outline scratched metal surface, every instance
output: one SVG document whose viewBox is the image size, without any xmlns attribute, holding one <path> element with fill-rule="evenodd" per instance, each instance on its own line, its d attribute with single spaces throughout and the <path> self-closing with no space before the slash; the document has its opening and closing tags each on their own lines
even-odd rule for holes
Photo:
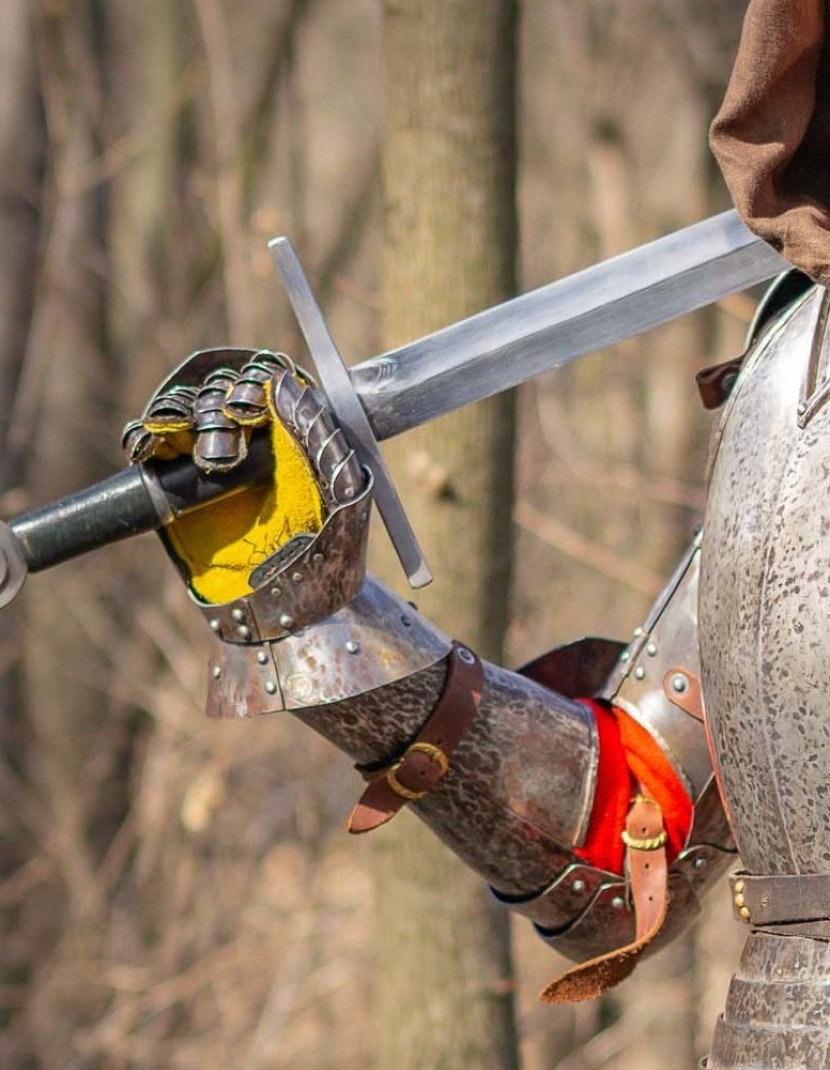
<svg viewBox="0 0 830 1070">
<path fill-rule="evenodd" d="M 745 869 L 754 873 L 830 872 L 830 829 L 827 772 L 830 767 L 830 709 L 827 698 L 830 658 L 827 622 L 830 611 L 830 506 L 829 407 L 820 406 L 802 428 L 798 419 L 821 294 L 814 290 L 752 358 L 726 413 L 713 470 L 702 552 L 700 615 L 704 690 L 715 757 Z"/>
<path fill-rule="evenodd" d="M 749 936 L 737 971 L 730 985 L 725 1011 L 716 1026 L 707 1070 L 819 1070 L 830 1065 L 830 944 L 823 941 L 758 932 Z"/>
</svg>

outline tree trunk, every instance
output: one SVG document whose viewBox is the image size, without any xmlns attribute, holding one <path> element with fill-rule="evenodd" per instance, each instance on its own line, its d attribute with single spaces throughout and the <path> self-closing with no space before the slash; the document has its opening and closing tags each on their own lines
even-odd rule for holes
<svg viewBox="0 0 830 1070">
<path fill-rule="evenodd" d="M 387 0 L 385 36 L 387 128 L 384 155 L 384 343 L 387 347 L 427 332 L 509 296 L 515 289 L 514 118 L 515 9 L 512 0 L 466 0 L 446 5 L 435 0 Z M 508 920 L 489 900 L 487 890 L 407 813 L 375 835 L 377 1066 L 398 1068 L 515 1067 L 518 1061 L 514 1026 Z M 419 608 L 491 660 L 500 658 L 508 602 L 514 421 L 512 398 L 502 397 L 421 429 L 388 451 L 400 489 L 437 581 L 419 597 Z"/>
<path fill-rule="evenodd" d="M 518 515 L 529 536 L 519 536 L 518 626 L 510 644 L 539 648 L 578 634 L 631 635 L 701 517 L 707 419 L 700 409 L 692 373 L 741 350 L 725 311 L 713 308 L 629 341 L 535 384 L 527 415 L 537 418 L 544 443 L 540 450 L 527 423 Z M 669 14 L 654 0 L 554 1 L 529 7 L 524 24 L 523 79 L 526 125 L 523 130 L 525 282 L 532 286 L 687 224 L 725 206 L 712 203 L 705 128 L 723 88 L 711 86 L 727 73 L 729 52 L 737 39 L 739 4 L 682 3 Z M 697 1035 L 701 1000 L 713 973 L 689 935 L 641 965 L 630 980 L 593 1005 L 527 1017 L 527 1064 L 566 1070 L 653 1070 L 656 1066 L 693 1067 L 702 1053 Z M 524 523 L 530 508 L 556 521 L 549 539 L 543 523 Z M 707 944 L 728 957 L 730 935 L 719 932 Z M 522 960 L 528 974 L 542 971 L 530 946 Z M 546 575 L 546 601 L 538 599 L 539 574 Z"/>
</svg>

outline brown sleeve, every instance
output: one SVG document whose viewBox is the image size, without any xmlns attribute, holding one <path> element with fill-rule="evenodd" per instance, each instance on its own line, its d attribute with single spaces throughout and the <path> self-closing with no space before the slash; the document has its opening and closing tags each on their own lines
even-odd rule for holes
<svg viewBox="0 0 830 1070">
<path fill-rule="evenodd" d="M 783 253 L 786 258 L 817 281 L 830 285 L 830 43 L 825 38 L 827 0 L 749 0 L 741 41 L 726 97 L 711 129 L 711 144 L 737 208 L 749 227 Z"/>
</svg>

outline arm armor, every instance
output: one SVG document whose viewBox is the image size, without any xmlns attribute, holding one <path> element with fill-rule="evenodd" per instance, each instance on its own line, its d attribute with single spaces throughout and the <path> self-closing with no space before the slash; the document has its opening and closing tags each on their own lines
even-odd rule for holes
<svg viewBox="0 0 830 1070">
<path fill-rule="evenodd" d="M 225 471 L 241 463 L 253 429 L 261 427 L 274 459 L 271 483 L 246 489 L 205 517 L 175 516 L 162 539 L 214 637 L 207 711 L 214 716 L 238 716 L 291 711 L 350 755 L 369 782 L 348 825 L 353 832 L 370 831 L 408 803 L 454 851 L 489 883 L 499 901 L 532 919 L 545 941 L 580 961 L 622 949 L 614 959 L 630 968 L 659 931 L 665 940 L 696 914 L 698 896 L 728 861 L 731 843 L 712 777 L 701 714 L 696 624 L 697 548 L 695 544 L 631 646 L 590 639 L 549 653 L 517 674 L 481 662 L 472 652 L 451 640 L 364 572 L 372 485 L 309 379 L 283 355 L 245 350 L 208 350 L 190 356 L 155 392 L 141 418 L 127 426 L 124 442 L 131 460 L 191 453 L 200 469 Z M 587 973 L 607 979 L 612 964 L 600 960 L 568 984 L 584 999 Z M 610 710 L 591 700 L 597 695 L 614 705 Z M 687 834 L 690 799 L 695 813 Z M 677 856 L 668 873 L 669 847 Z"/>
<path fill-rule="evenodd" d="M 651 733 L 694 802 L 694 821 L 682 851 L 669 868 L 669 915 L 655 947 L 677 935 L 699 913 L 698 899 L 733 860 L 733 847 L 712 775 L 701 712 L 696 627 L 696 604 L 699 546 L 696 542 L 630 646 L 590 639 L 550 652 L 518 674 L 484 662 L 484 687 L 478 713 L 454 753 L 448 773 L 411 806 L 445 843 L 490 884 L 497 899 L 530 919 L 546 942 L 577 962 L 623 946 L 634 938 L 635 920 L 625 877 L 591 867 L 574 852 L 584 841 L 593 809 L 598 771 L 598 736 L 593 711 L 577 696 L 602 695 L 622 708 Z M 355 599 L 328 619 L 272 640 L 215 642 L 211 666 L 208 708 L 212 716 L 243 716 L 287 710 L 335 743 L 364 769 L 383 768 L 406 752 L 442 695 L 452 643 L 447 637 L 378 582 L 368 578 Z"/>
</svg>

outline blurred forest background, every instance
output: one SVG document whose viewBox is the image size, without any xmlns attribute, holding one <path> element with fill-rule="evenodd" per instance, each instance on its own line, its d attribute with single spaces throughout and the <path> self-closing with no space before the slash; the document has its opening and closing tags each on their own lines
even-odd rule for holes
<svg viewBox="0 0 830 1070">
<path fill-rule="evenodd" d="M 269 1070 L 374 1066 L 373 989 L 384 984 L 384 963 L 373 955 L 371 846 L 342 831 L 359 784 L 348 760 L 285 716 L 244 724 L 207 723 L 202 714 L 205 633 L 154 539 L 146 537 L 32 579 L 18 601 L 0 616 L 0 1063 L 4 1070 Z M 5 0 L 0 7 L 0 425 L 3 516 L 67 493 L 120 467 L 119 430 L 173 364 L 197 348 L 231 343 L 301 351 L 266 251 L 266 238 L 286 232 L 300 251 L 342 350 L 357 362 L 381 349 L 384 4 L 371 0 Z M 693 371 L 739 352 L 753 302 L 742 296 L 525 387 L 518 398 L 512 591 L 505 657 L 512 666 L 581 633 L 626 637 L 642 617 L 701 516 L 708 422 L 696 397 Z M 523 291 L 728 206 L 707 147 L 706 132 L 727 78 L 745 4 L 738 0 L 523 0 L 518 15 L 518 281 Z M 722 889 L 694 933 L 599 1003 L 573 1009 L 540 1007 L 534 993 L 564 965 L 520 922 L 514 927 L 514 1006 L 524 1070 L 693 1068 L 706 1047 L 740 944 Z"/>
</svg>

